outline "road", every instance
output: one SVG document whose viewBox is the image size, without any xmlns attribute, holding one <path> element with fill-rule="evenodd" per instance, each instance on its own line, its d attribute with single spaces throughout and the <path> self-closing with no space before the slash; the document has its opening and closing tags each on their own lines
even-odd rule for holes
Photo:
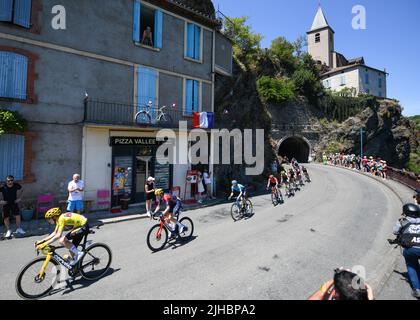
<svg viewBox="0 0 420 320">
<path fill-rule="evenodd" d="M 310 164 L 309 170 L 313 182 L 304 186 L 294 198 L 286 199 L 285 204 L 273 207 L 268 194 L 252 198 L 256 213 L 251 219 L 234 222 L 230 216 L 230 204 L 223 204 L 212 207 L 186 212 L 195 222 L 195 239 L 183 245 L 169 246 L 163 251 L 152 253 L 146 245 L 145 237 L 153 223 L 147 219 L 122 222 L 102 226 L 90 239 L 106 243 L 113 249 L 112 272 L 101 280 L 91 283 L 76 280 L 70 287 L 63 288 L 45 299 L 253 299 L 305 299 L 323 283 L 332 277 L 334 268 L 342 266 L 349 268 L 359 265 L 365 267 L 367 280 L 375 289 L 386 269 L 390 248 L 386 241 L 391 235 L 392 226 L 398 218 L 401 207 L 400 199 L 384 185 L 368 177 L 341 169 Z M 34 237 L 0 242 L 0 299 L 18 299 L 14 285 L 17 273 L 23 265 L 34 257 Z"/>
</svg>

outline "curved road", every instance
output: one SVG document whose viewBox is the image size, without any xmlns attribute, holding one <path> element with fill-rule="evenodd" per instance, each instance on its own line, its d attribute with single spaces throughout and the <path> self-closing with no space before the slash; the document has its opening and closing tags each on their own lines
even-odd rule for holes
<svg viewBox="0 0 420 320">
<path fill-rule="evenodd" d="M 72 286 L 61 289 L 47 299 L 268 299 L 305 299 L 319 288 L 321 284 L 332 277 L 334 268 L 344 266 L 350 268 L 359 264 L 365 268 L 368 282 L 376 288 L 389 264 L 390 247 L 385 240 L 391 236 L 392 227 L 399 216 L 401 204 L 397 196 L 382 184 L 368 177 L 341 169 L 309 164 L 309 171 L 313 182 L 304 186 L 293 198 L 274 208 L 268 195 L 251 198 L 257 213 L 251 219 L 234 222 L 230 216 L 230 204 L 224 204 L 183 213 L 194 219 L 196 239 L 182 246 L 171 246 L 160 252 L 152 254 L 147 247 L 145 237 L 152 224 L 148 219 L 127 221 L 103 226 L 91 239 L 109 244 L 113 251 L 113 273 L 94 283 L 76 281 Z M 0 242 L 0 299 L 17 299 L 14 284 L 17 271 L 34 256 L 33 238 Z"/>
</svg>

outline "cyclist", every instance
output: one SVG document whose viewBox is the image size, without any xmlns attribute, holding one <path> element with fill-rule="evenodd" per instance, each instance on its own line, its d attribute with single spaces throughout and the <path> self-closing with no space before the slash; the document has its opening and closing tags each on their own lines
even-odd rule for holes
<svg viewBox="0 0 420 320">
<path fill-rule="evenodd" d="M 295 169 L 296 179 L 299 183 L 299 186 L 304 186 L 304 185 L 302 177 L 302 172 L 299 166 L 298 165 Z"/>
<path fill-rule="evenodd" d="M 267 191 L 270 187 L 272 192 L 276 192 L 276 196 L 282 200 L 282 194 L 280 189 L 279 188 L 279 183 L 278 179 L 272 175 L 270 175 L 267 184 Z"/>
<path fill-rule="evenodd" d="M 57 240 L 68 249 L 73 257 L 73 259 L 69 264 L 74 265 L 80 260 L 84 253 L 80 251 L 76 248 L 80 243 L 85 235 L 89 233 L 88 219 L 82 215 L 69 212 L 62 214 L 60 208 L 52 208 L 47 211 L 44 218 L 51 224 L 55 224 L 56 226 L 55 230 L 47 237 L 35 243 L 36 248 L 41 250 Z M 71 227 L 71 231 L 64 236 L 62 235 L 65 227 Z"/>
<path fill-rule="evenodd" d="M 176 196 L 171 194 L 164 194 L 163 199 L 166 204 L 166 209 L 161 213 L 165 216 L 165 220 L 167 224 L 171 226 L 172 232 L 171 237 L 175 237 L 176 235 L 176 225 L 178 228 L 178 233 L 182 233 L 184 231 L 185 227 L 185 226 L 178 222 L 178 218 L 179 212 L 182 207 L 182 203 L 180 199 Z M 171 222 L 173 225 L 168 224 Z"/>
<path fill-rule="evenodd" d="M 156 197 L 155 200 L 156 207 L 151 217 L 156 215 L 160 210 L 162 202 L 163 202 L 164 190 L 162 189 L 156 189 L 154 193 Z"/>
<path fill-rule="evenodd" d="M 310 178 L 306 167 L 302 166 L 302 171 L 303 173 L 306 178 L 307 182 L 310 182 Z"/>
<path fill-rule="evenodd" d="M 295 173 L 293 169 L 291 168 L 290 167 L 288 174 L 289 186 L 290 184 L 291 189 L 298 190 L 299 190 L 298 186 L 296 184 L 295 177 Z"/>
<path fill-rule="evenodd" d="M 227 200 L 229 200 L 234 196 L 235 192 L 240 194 L 237 197 L 237 203 L 239 204 L 240 199 L 242 203 L 241 209 L 242 213 L 245 209 L 246 207 L 246 189 L 243 185 L 239 184 L 237 180 L 233 180 L 232 183 L 231 189 L 231 193 Z"/>
<path fill-rule="evenodd" d="M 288 176 L 286 172 L 284 171 L 282 171 L 280 175 L 280 183 L 281 185 L 284 184 L 286 189 L 286 195 L 290 197 L 292 194 L 291 190 Z"/>
</svg>

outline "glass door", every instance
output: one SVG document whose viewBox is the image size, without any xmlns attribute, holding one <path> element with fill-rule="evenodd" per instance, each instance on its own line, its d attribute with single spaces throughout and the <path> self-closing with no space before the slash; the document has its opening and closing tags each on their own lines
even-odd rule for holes
<svg viewBox="0 0 420 320">
<path fill-rule="evenodd" d="M 144 202 L 146 197 L 145 196 L 145 189 L 146 179 L 151 175 L 151 171 L 152 165 L 151 166 L 152 154 L 153 151 L 151 147 L 140 147 L 137 152 L 135 160 L 136 162 L 136 174 L 135 178 L 136 188 L 135 199 L 134 199 L 136 203 Z"/>
</svg>

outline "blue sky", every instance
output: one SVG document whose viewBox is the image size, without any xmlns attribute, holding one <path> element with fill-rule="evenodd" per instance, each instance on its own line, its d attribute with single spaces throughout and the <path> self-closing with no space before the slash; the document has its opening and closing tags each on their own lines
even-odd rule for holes
<svg viewBox="0 0 420 320">
<path fill-rule="evenodd" d="M 282 36 L 291 41 L 306 33 L 311 26 L 320 2 L 328 22 L 335 32 L 335 50 L 343 54 L 348 58 L 363 56 L 367 65 L 381 70 L 385 68 L 390 74 L 387 81 L 388 87 L 388 97 L 399 100 L 404 109 L 404 115 L 409 116 L 420 113 L 420 0 L 321 0 L 295 0 L 291 1 L 281 0 L 212 0 L 217 11 L 218 7 L 225 15 L 234 17 L 249 16 L 249 23 L 254 31 L 264 35 L 262 47 L 269 47 L 274 38 Z M 352 8 L 356 5 L 363 5 L 366 9 L 366 30 L 353 30 L 352 25 L 353 15 Z"/>
</svg>

